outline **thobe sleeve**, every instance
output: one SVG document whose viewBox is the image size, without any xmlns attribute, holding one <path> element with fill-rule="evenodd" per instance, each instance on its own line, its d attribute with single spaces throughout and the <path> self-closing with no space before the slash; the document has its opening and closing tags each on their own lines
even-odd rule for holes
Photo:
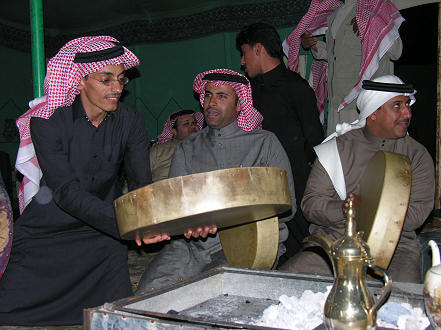
<svg viewBox="0 0 441 330">
<path fill-rule="evenodd" d="M 425 149 L 424 152 L 413 160 L 412 165 L 412 181 L 411 192 L 408 210 L 406 216 L 403 231 L 414 231 L 420 227 L 429 215 L 433 208 L 435 191 L 435 179 L 433 161 L 428 152 Z"/>
<path fill-rule="evenodd" d="M 342 209 L 343 201 L 338 196 L 326 171 L 318 159 L 316 159 L 308 179 L 301 205 L 303 213 L 305 214 L 307 220 L 310 222 L 320 226 L 331 227 L 340 223 L 341 226 L 345 220 Z"/>
<path fill-rule="evenodd" d="M 183 143 L 180 143 L 175 149 L 171 162 L 169 173 L 169 178 L 173 178 L 174 177 L 187 175 L 192 173 L 191 169 L 188 167 L 189 165 L 186 158 L 186 153 L 184 152 Z"/>
<path fill-rule="evenodd" d="M 399 36 L 388 50 L 387 53 L 391 60 L 398 60 L 400 57 L 402 53 L 403 46 L 402 41 L 400 37 Z"/>
<path fill-rule="evenodd" d="M 292 214 L 295 214 L 297 209 L 296 202 L 294 182 L 291 168 L 290 164 L 289 159 L 284 149 L 279 141 L 275 135 L 272 135 L 271 143 L 268 148 L 268 166 L 281 168 L 285 170 L 287 174 L 288 182 L 291 196 L 292 204 Z M 290 217 L 281 218 L 281 221 L 284 222 L 290 220 Z"/>
<path fill-rule="evenodd" d="M 152 179 L 155 183 L 158 179 L 159 175 L 157 175 L 158 167 L 159 167 L 158 148 L 154 146 L 151 149 L 150 147 L 149 154 L 150 168 L 152 175 Z"/>
<path fill-rule="evenodd" d="M 295 100 L 297 112 L 305 141 L 304 150 L 307 162 L 312 162 L 315 158 L 315 154 L 313 147 L 321 143 L 323 139 L 324 131 L 319 118 L 319 112 L 317 108 L 317 102 L 315 94 L 312 88 L 306 82 L 297 88 L 298 95 L 302 97 L 296 97 Z"/>
<path fill-rule="evenodd" d="M 316 45 L 317 47 L 317 51 L 314 51 L 311 47 L 311 52 L 314 58 L 315 59 L 319 60 L 323 60 L 327 61 L 328 56 L 327 53 L 326 44 L 324 41 L 318 40 Z"/>
<path fill-rule="evenodd" d="M 149 139 L 144 120 L 140 114 L 136 112 L 136 116 L 129 130 L 130 133 L 128 138 L 124 156 L 124 167 L 127 178 L 129 191 L 133 190 L 152 183 L 152 177 L 149 158 Z"/>
<path fill-rule="evenodd" d="M 57 205 L 66 212 L 91 226 L 100 230 L 114 237 L 119 237 L 113 205 L 100 199 L 82 188 L 80 182 L 76 177 L 73 169 L 68 161 L 68 154 L 63 150 L 61 134 L 60 130 L 63 126 L 45 119 L 39 118 L 32 118 L 30 126 L 31 134 L 39 165 L 42 171 L 44 180 L 52 193 L 52 197 Z"/>
</svg>

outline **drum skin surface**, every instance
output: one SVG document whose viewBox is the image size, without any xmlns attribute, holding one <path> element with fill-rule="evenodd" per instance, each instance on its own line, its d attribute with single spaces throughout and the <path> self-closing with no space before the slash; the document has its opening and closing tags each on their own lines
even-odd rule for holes
<svg viewBox="0 0 441 330">
<path fill-rule="evenodd" d="M 162 180 L 128 193 L 115 200 L 114 204 L 120 233 L 123 239 L 134 239 L 137 231 L 144 233 L 158 233 L 167 232 L 171 235 L 183 234 L 186 229 L 204 225 L 216 224 L 219 229 L 273 217 L 292 208 L 289 187 L 285 170 L 273 167 L 242 167 L 199 173 Z"/>
<path fill-rule="evenodd" d="M 360 206 L 358 216 L 358 230 L 364 232 L 363 238 L 369 246 L 375 265 L 387 270 L 399 240 L 403 226 L 409 203 L 412 179 L 412 169 L 410 159 L 406 156 L 395 153 L 382 151 L 378 151 L 370 160 L 367 168 L 364 173 L 360 183 Z"/>
</svg>

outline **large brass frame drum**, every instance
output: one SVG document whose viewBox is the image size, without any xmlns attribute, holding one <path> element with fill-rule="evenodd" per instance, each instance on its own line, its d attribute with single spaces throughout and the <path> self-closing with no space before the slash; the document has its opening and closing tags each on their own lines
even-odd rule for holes
<svg viewBox="0 0 441 330">
<path fill-rule="evenodd" d="M 120 234 L 125 239 L 134 239 L 137 231 L 146 234 L 167 232 L 171 235 L 183 234 L 186 229 L 205 225 L 216 224 L 218 228 L 234 227 L 220 234 L 220 238 L 227 258 L 231 265 L 254 268 L 271 268 L 277 253 L 278 241 L 278 221 L 271 218 L 292 208 L 289 187 L 285 170 L 273 167 L 242 167 L 200 173 L 163 180 L 125 194 L 114 201 Z M 256 220 L 269 219 L 264 221 Z M 246 226 L 236 226 L 246 224 Z"/>
<path fill-rule="evenodd" d="M 230 265 L 232 266 L 257 269 L 270 269 L 273 265 L 275 261 L 278 249 L 279 232 L 278 217 L 272 218 L 243 225 L 220 231 L 219 234 L 224 253 Z"/>
<path fill-rule="evenodd" d="M 364 232 L 364 239 L 370 247 L 370 251 L 376 265 L 387 270 L 399 240 L 403 226 L 409 203 L 412 179 L 412 169 L 409 157 L 395 153 L 382 151 L 378 151 L 369 162 L 368 166 L 363 175 L 360 185 L 360 207 L 358 217 L 358 230 Z"/>
</svg>

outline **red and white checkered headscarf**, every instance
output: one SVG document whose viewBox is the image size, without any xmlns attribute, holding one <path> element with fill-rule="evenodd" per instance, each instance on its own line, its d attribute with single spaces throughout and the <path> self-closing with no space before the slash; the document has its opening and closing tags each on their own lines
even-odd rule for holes
<svg viewBox="0 0 441 330">
<path fill-rule="evenodd" d="M 336 9 L 342 5 L 342 2 L 335 0 L 312 0 L 308 10 L 291 34 L 287 37 L 286 41 L 289 45 L 288 60 L 288 66 L 290 70 L 298 72 L 298 68 L 299 52 L 301 44 L 301 36 L 305 31 L 309 31 L 315 35 L 324 34 L 327 28 L 327 17 Z"/>
<path fill-rule="evenodd" d="M 353 88 L 344 98 L 338 108 L 338 112 L 353 101 L 357 96 L 361 90 L 362 81 L 370 79 L 378 68 L 380 60 L 388 50 L 399 37 L 398 29 L 404 20 L 396 7 L 389 0 L 357 0 L 356 19 L 360 35 L 360 39 L 362 48 L 362 55 L 359 78 Z M 327 27 L 326 17 L 330 14 L 337 8 L 341 6 L 342 2 L 335 0 L 312 0 L 310 7 L 305 15 L 294 30 L 288 37 L 286 41 L 289 46 L 288 61 L 288 67 L 294 71 L 298 71 L 298 59 L 301 40 L 300 37 L 305 31 L 309 31 L 314 35 L 323 34 Z M 311 68 L 310 83 L 316 93 L 318 107 L 321 114 L 324 110 L 324 106 L 327 95 L 326 79 L 327 73 L 327 63 L 324 61 L 314 61 Z"/>
<path fill-rule="evenodd" d="M 75 39 L 69 42 L 61 48 L 59 52 L 49 61 L 44 84 L 44 91 L 45 97 L 39 99 L 39 104 L 35 105 L 20 117 L 16 120 L 20 135 L 20 144 L 17 156 L 16 165 L 17 170 L 22 173 L 24 177 L 19 191 L 20 213 L 24 210 L 25 206 L 30 202 L 32 198 L 39 190 L 39 184 L 42 174 L 35 153 L 30 134 L 30 117 L 38 117 L 48 119 L 54 112 L 57 108 L 70 106 L 79 93 L 78 86 L 80 82 L 86 75 L 100 70 L 108 65 L 118 65 L 123 64 L 126 70 L 132 67 L 139 65 L 139 59 L 130 51 L 123 46 L 124 51 L 122 55 L 112 58 L 96 62 L 80 63 L 75 63 L 74 58 L 77 53 L 88 53 L 113 48 L 118 41 L 114 38 L 109 36 L 89 36 Z"/>
<path fill-rule="evenodd" d="M 158 141 L 154 144 L 160 144 L 165 143 L 169 141 L 173 138 L 173 128 L 177 120 L 180 116 L 177 117 L 172 120 L 170 120 L 171 116 L 183 110 L 179 110 L 171 114 L 167 119 L 164 125 L 164 127 L 162 132 L 158 137 Z M 199 128 L 200 130 L 203 126 L 204 120 L 204 115 L 200 112 L 195 112 L 191 114 L 195 117 L 195 118 L 198 123 Z M 187 113 L 190 114 L 192 113 Z"/>
<path fill-rule="evenodd" d="M 257 109 L 253 107 L 252 94 L 250 83 L 244 75 L 228 69 L 214 69 L 203 72 L 197 75 L 194 81 L 193 88 L 199 95 L 200 103 L 203 108 L 205 93 L 205 87 L 208 82 L 214 83 L 216 87 L 227 84 L 233 88 L 238 98 L 241 109 L 237 119 L 238 127 L 247 132 L 253 131 L 255 129 L 261 129 L 262 125 L 263 117 Z M 218 80 L 203 80 L 204 75 L 215 73 L 240 76 L 248 81 L 248 84 L 244 84 L 239 82 Z"/>
</svg>

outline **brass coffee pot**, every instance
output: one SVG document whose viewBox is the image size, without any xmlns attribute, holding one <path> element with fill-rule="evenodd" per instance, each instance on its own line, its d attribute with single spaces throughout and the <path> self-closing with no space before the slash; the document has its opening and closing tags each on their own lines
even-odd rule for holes
<svg viewBox="0 0 441 330">
<path fill-rule="evenodd" d="M 376 326 L 376 317 L 378 309 L 384 302 L 390 293 L 392 286 L 392 280 L 386 271 L 381 268 L 374 265 L 370 253 L 369 246 L 360 238 L 361 234 L 356 232 L 355 213 L 351 200 L 349 206 L 345 233 L 342 238 L 334 242 L 322 235 L 318 235 L 307 237 L 304 241 L 314 242 L 321 246 L 328 254 L 332 262 L 334 274 L 334 283 L 326 301 L 324 309 L 325 323 L 326 327 L 332 329 L 364 329 Z M 371 267 L 374 271 L 382 273 L 385 284 L 384 291 L 377 301 L 375 302 L 366 284 L 366 273 L 367 267 Z"/>
</svg>

